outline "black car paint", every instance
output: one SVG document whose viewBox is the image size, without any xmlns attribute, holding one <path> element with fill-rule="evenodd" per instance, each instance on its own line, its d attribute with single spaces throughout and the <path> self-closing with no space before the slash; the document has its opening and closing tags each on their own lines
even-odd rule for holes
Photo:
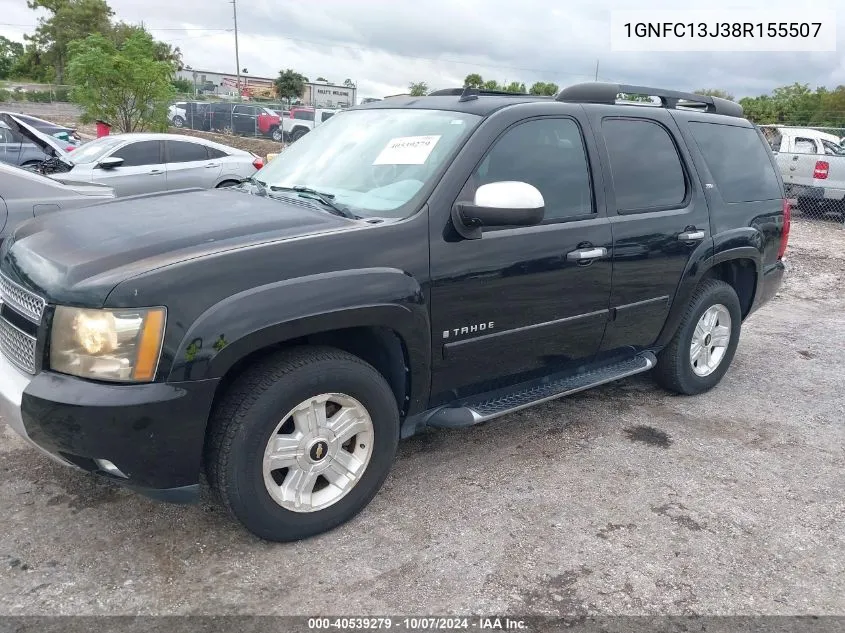
<svg viewBox="0 0 845 633">
<path fill-rule="evenodd" d="M 153 489 L 156 496 L 189 496 L 198 476 L 206 421 L 217 386 L 240 360 L 269 346 L 323 332 L 361 326 L 380 327 L 399 336 L 408 383 L 402 407 L 406 435 L 418 429 L 428 410 L 452 400 L 562 368 L 574 370 L 608 356 L 659 349 L 672 337 L 692 290 L 710 268 L 726 260 L 745 259 L 754 267 L 756 281 L 748 314 L 777 292 L 784 266 L 776 257 L 784 220 L 781 200 L 729 208 L 705 185 L 710 172 L 680 121 L 709 115 L 622 106 L 593 106 L 517 97 L 461 103 L 461 109 L 485 117 L 420 203 L 418 211 L 403 220 L 371 223 L 332 216 L 317 204 L 294 197 L 281 201 L 225 190 L 136 198 L 104 205 L 81 220 L 74 212 L 27 222 L 3 246 L 1 267 L 15 282 L 47 296 L 49 302 L 92 307 L 168 306 L 168 323 L 155 384 L 138 386 L 104 385 L 43 370 L 28 389 L 22 404 L 27 427 L 42 446 L 65 452 L 82 465 L 92 458 L 119 455 L 132 466 L 131 486 Z M 479 240 L 461 240 L 449 223 L 454 202 L 468 178 L 493 143 L 508 127 L 532 117 L 573 118 L 581 127 L 593 181 L 594 215 L 524 228 L 489 231 Z M 607 156 L 599 133 L 601 117 L 645 116 L 671 130 L 686 171 L 688 194 L 680 208 L 617 214 Z M 586 245 L 606 247 L 610 257 L 585 266 L 566 261 L 566 252 Z M 404 100 L 403 107 L 457 108 L 453 96 Z M 679 242 L 677 235 L 692 226 L 706 231 L 708 237 L 697 245 Z M 396 107 L 379 101 L 364 108 Z M 471 328 L 493 322 L 491 329 Z"/>
</svg>

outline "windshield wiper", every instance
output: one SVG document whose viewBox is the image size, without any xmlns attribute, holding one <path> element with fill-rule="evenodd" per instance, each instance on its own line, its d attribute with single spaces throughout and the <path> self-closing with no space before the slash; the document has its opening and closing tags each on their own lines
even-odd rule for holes
<svg viewBox="0 0 845 633">
<path fill-rule="evenodd" d="M 325 193 L 300 185 L 289 187 L 270 185 L 270 191 L 292 191 L 304 197 L 309 196 L 318 200 L 331 210 L 335 214 L 350 219 L 357 220 L 361 218 L 351 212 L 346 208 L 340 206 L 333 201 L 334 194 Z"/>
</svg>

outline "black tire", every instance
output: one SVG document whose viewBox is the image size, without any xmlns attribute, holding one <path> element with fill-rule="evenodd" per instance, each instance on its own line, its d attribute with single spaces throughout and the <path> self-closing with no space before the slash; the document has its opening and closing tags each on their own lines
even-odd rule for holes
<svg viewBox="0 0 845 633">
<path fill-rule="evenodd" d="M 300 540 L 328 531 L 350 520 L 368 504 L 381 487 L 391 468 L 399 439 L 399 413 L 393 392 L 383 377 L 371 365 L 348 353 L 329 347 L 301 347 L 274 354 L 257 363 L 234 381 L 212 413 L 206 444 L 205 462 L 208 481 L 225 507 L 246 528 L 261 539 L 282 542 Z M 262 465 L 264 451 L 270 436 L 284 415 L 304 400 L 322 393 L 343 393 L 355 398 L 365 407 L 373 422 L 373 448 L 369 463 L 357 484 L 343 497 L 327 508 L 311 512 L 297 512 L 283 508 L 273 500 L 264 484 Z"/>
<path fill-rule="evenodd" d="M 273 141 L 279 142 L 283 142 L 283 134 L 282 130 L 278 127 L 273 127 L 271 131 L 270 135 Z"/>
<path fill-rule="evenodd" d="M 720 280 L 709 279 L 701 282 L 694 292 L 674 336 L 668 346 L 657 355 L 658 361 L 653 373 L 657 383 L 668 390 L 685 395 L 694 395 L 706 392 L 718 384 L 729 368 L 737 348 L 741 329 L 741 307 L 736 293 L 730 285 Z M 690 358 L 690 348 L 694 331 L 701 317 L 708 308 L 718 304 L 725 305 L 731 317 L 731 330 L 729 343 L 720 364 L 712 373 L 706 376 L 698 376 L 693 370 Z"/>
<path fill-rule="evenodd" d="M 185 122 L 184 118 L 178 115 L 173 117 L 172 123 L 174 127 L 180 128 L 184 127 Z"/>
<path fill-rule="evenodd" d="M 293 142 L 297 141 L 307 134 L 309 131 L 303 128 L 298 128 L 292 132 L 291 139 Z"/>
</svg>

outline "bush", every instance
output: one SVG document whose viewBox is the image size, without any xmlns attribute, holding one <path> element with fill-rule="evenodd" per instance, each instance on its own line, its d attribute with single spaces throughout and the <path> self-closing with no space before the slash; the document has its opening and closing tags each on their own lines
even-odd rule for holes
<svg viewBox="0 0 845 633">
<path fill-rule="evenodd" d="M 53 101 L 53 96 L 51 91 L 31 91 L 24 94 L 25 100 L 30 102 L 41 103 L 49 103 Z"/>
<path fill-rule="evenodd" d="M 0 89 L 0 102 L 7 102 L 11 100 L 11 92 L 5 89 Z"/>
</svg>

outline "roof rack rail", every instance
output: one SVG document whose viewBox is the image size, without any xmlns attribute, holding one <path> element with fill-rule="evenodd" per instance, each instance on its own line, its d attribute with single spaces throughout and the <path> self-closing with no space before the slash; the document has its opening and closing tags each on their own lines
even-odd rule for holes
<svg viewBox="0 0 845 633">
<path fill-rule="evenodd" d="M 513 97 L 530 96 L 529 93 L 519 93 L 496 90 L 489 90 L 465 87 L 463 88 L 453 88 L 441 89 L 429 92 L 427 96 L 452 96 L 469 97 L 482 95 L 493 96 L 509 96 Z M 469 100 L 467 97 L 462 100 Z"/>
<path fill-rule="evenodd" d="M 618 102 L 618 95 L 622 94 L 645 95 L 659 98 L 662 107 L 670 109 L 686 108 L 691 109 L 704 109 L 706 112 L 742 118 L 745 114 L 740 104 L 722 98 L 634 85 L 598 82 L 586 82 L 569 86 L 561 90 L 555 98 L 562 102 L 615 104 Z"/>
</svg>

